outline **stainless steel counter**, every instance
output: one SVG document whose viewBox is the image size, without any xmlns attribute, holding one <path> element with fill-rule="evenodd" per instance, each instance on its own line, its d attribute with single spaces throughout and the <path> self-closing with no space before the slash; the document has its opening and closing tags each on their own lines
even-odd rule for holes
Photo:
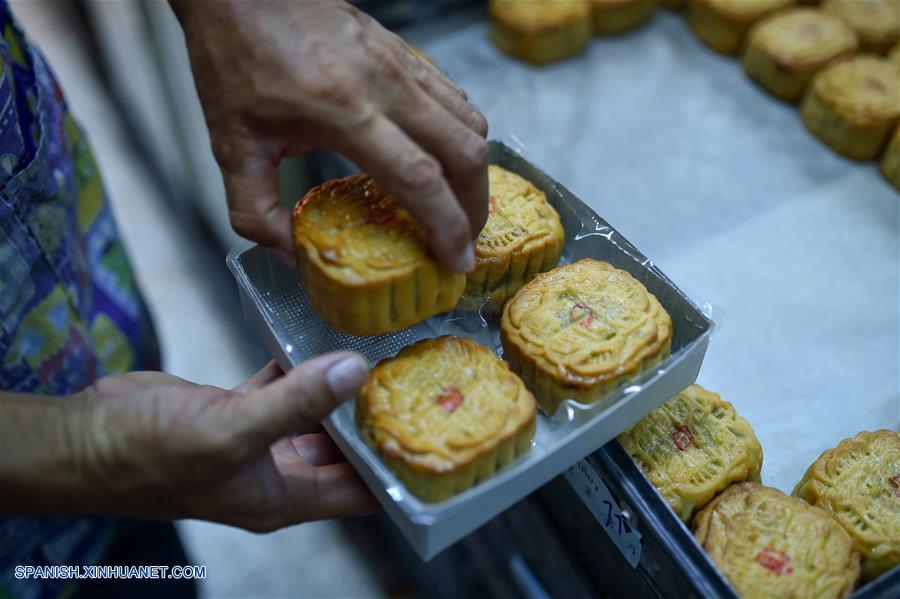
<svg viewBox="0 0 900 599">
<path fill-rule="evenodd" d="M 737 60 L 716 55 L 702 44 L 679 15 L 660 11 L 647 26 L 623 37 L 595 40 L 584 54 L 550 67 L 536 68 L 504 56 L 489 42 L 487 22 L 481 13 L 405 34 L 465 88 L 490 121 L 491 137 L 521 147 L 527 158 L 566 185 L 619 230 L 694 297 L 716 305 L 722 325 L 713 340 L 698 381 L 733 403 L 755 428 L 765 451 L 764 482 L 788 492 L 819 453 L 861 430 L 898 427 L 900 409 L 900 197 L 879 175 L 875 163 L 854 163 L 836 156 L 805 130 L 795 107 L 772 98 L 745 76 Z"/>
</svg>

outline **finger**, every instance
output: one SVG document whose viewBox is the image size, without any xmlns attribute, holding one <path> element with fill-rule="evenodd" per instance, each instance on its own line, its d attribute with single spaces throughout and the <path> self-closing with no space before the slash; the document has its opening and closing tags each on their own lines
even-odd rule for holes
<svg viewBox="0 0 900 599">
<path fill-rule="evenodd" d="M 333 464 L 346 462 L 346 458 L 332 439 L 327 434 L 317 434 L 313 433 L 294 437 L 291 440 L 292 447 L 301 458 L 308 463 L 315 466 L 323 466 Z"/>
<path fill-rule="evenodd" d="M 284 254 L 293 255 L 293 248 L 290 209 L 279 202 L 277 167 L 281 153 L 261 142 L 251 140 L 241 134 L 229 133 L 218 135 L 213 141 L 214 153 L 222 171 L 228 201 L 230 221 L 234 230 L 240 235 L 264 246 L 279 250 Z"/>
<path fill-rule="evenodd" d="M 427 94 L 421 92 L 408 96 L 408 105 L 400 109 L 391 109 L 387 115 L 428 152 L 440 161 L 445 176 L 458 202 L 467 214 L 471 231 L 476 235 L 480 232 L 488 216 L 488 170 L 487 159 L 488 147 L 485 139 L 467 127 Z"/>
<path fill-rule="evenodd" d="M 342 402 L 353 397 L 360 386 L 365 382 L 368 372 L 367 364 L 361 355 L 350 352 L 338 352 L 321 356 L 307 361 L 265 386 L 246 396 L 237 398 L 238 410 L 243 415 L 239 430 L 259 442 L 270 444 L 289 434 L 305 433 L 315 429 L 321 420 Z"/>
<path fill-rule="evenodd" d="M 282 477 L 289 489 L 306 500 L 293 503 L 297 510 L 295 517 L 299 520 L 309 520 L 366 515 L 373 513 L 378 509 L 378 502 L 358 475 L 349 464 L 340 463 L 315 468 L 311 485 L 308 474 L 295 478 L 288 472 L 282 471 Z"/>
<path fill-rule="evenodd" d="M 337 135 L 331 143 L 331 149 L 338 151 L 372 176 L 404 205 L 425 230 L 431 248 L 439 260 L 448 267 L 459 272 L 470 272 L 474 267 L 474 249 L 469 219 L 457 200 L 443 174 L 440 163 L 411 140 L 400 128 L 384 115 L 374 112 L 371 117 L 351 132 Z"/>
<path fill-rule="evenodd" d="M 398 38 L 398 42 L 395 46 L 395 55 L 404 67 L 421 87 L 442 106 L 468 127 L 482 138 L 486 138 L 488 130 L 488 123 L 484 116 L 469 102 L 466 92 L 457 84 L 451 80 L 435 65 L 420 55 L 407 44 Z"/>
<path fill-rule="evenodd" d="M 284 374 L 282 370 L 273 359 L 248 379 L 232 390 L 239 395 L 246 395 L 270 383 L 280 377 Z"/>
</svg>

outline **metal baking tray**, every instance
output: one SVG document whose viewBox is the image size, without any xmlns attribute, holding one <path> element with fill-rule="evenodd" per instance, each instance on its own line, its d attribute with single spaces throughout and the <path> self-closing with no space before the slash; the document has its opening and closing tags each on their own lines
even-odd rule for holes
<svg viewBox="0 0 900 599">
<path fill-rule="evenodd" d="M 671 509 L 627 452 L 615 439 L 585 460 L 607 487 L 619 507 L 630 515 L 629 524 L 640 533 L 641 545 L 640 561 L 632 567 L 605 533 L 603 524 L 594 517 L 568 481 L 559 477 L 541 489 L 536 496 L 565 538 L 571 552 L 579 557 L 579 566 L 586 576 L 611 596 L 632 596 L 670 598 L 715 597 L 725 599 L 738 599 L 738 595 L 696 540 L 688 528 Z M 895 599 L 900 596 L 900 565 L 856 590 L 848 599 Z"/>
<path fill-rule="evenodd" d="M 625 238 L 568 190 L 504 144 L 492 140 L 488 160 L 522 176 L 542 190 L 559 213 L 567 237 L 561 264 L 588 257 L 604 260 L 631 273 L 655 295 L 673 318 L 672 354 L 657 367 L 643 373 L 590 407 L 567 400 L 552 418 L 540 413 L 531 449 L 475 487 L 437 504 L 426 503 L 407 492 L 403 485 L 356 433 L 352 401 L 342 405 L 324 422 L 324 426 L 420 556 L 427 560 L 610 440 L 695 380 L 714 328 L 710 318 Z M 479 299 L 463 298 L 453 313 L 439 315 L 397 333 L 371 337 L 356 337 L 331 330 L 312 310 L 296 272 L 258 246 L 228 254 L 227 263 L 236 278 L 244 315 L 259 339 L 285 370 L 311 357 L 339 349 L 360 351 L 372 365 L 420 339 L 448 333 L 470 337 L 502 354 L 499 339 L 499 311 Z"/>
</svg>

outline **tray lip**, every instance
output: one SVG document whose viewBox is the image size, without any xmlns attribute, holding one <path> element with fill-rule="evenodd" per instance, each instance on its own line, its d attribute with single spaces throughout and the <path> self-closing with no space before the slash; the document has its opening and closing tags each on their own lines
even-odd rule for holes
<svg viewBox="0 0 900 599">
<path fill-rule="evenodd" d="M 643 528 L 652 530 L 680 566 L 685 575 L 695 582 L 702 582 L 705 586 L 706 596 L 726 597 L 736 599 L 740 598 L 725 576 L 698 542 L 686 524 L 681 521 L 617 439 L 613 439 L 591 455 L 601 467 L 601 471 L 612 477 L 622 500 L 637 510 L 640 520 L 636 525 L 639 530 Z M 896 596 L 893 592 L 900 588 L 900 564 L 875 579 L 855 589 L 848 599 L 889 599 Z"/>
<path fill-rule="evenodd" d="M 502 470 L 494 478 L 519 479 L 527 470 L 537 467 L 544 461 L 570 446 L 577 446 L 578 438 L 595 429 L 621 409 L 625 408 L 651 387 L 664 380 L 667 373 L 682 362 L 695 359 L 701 364 L 716 324 L 702 308 L 626 238 L 563 185 L 524 158 L 522 154 L 497 141 L 491 141 L 492 163 L 497 163 L 496 152 L 507 153 L 511 159 L 521 161 L 540 176 L 557 191 L 557 201 L 564 203 L 578 219 L 587 225 L 591 222 L 604 226 L 606 230 L 598 228 L 597 235 L 616 235 L 614 242 L 626 259 L 632 260 L 638 267 L 647 271 L 686 302 L 693 312 L 690 321 L 699 331 L 697 335 L 632 384 L 640 383 L 641 389 L 622 396 L 613 404 L 577 424 L 536 462 L 522 461 Z M 392 473 L 388 473 L 395 481 L 385 479 L 383 474 L 374 466 L 379 457 L 367 444 L 364 451 L 351 451 L 354 460 L 358 460 L 373 479 L 379 481 L 379 493 L 388 500 L 389 512 L 395 521 L 397 512 L 402 513 L 404 522 L 395 522 L 420 554 L 433 554 L 440 550 L 424 549 L 420 544 L 428 545 L 428 540 L 422 538 L 423 530 L 440 524 L 469 509 L 470 502 L 478 499 L 478 492 L 485 490 L 480 484 L 439 503 L 427 503 L 416 498 L 412 501 L 398 501 L 388 493 L 394 482 L 402 484 Z M 242 246 L 231 249 L 226 258 L 226 264 L 234 276 L 244 298 L 251 301 L 255 313 L 264 321 L 266 330 L 256 333 L 269 335 L 274 345 L 280 348 L 280 340 L 286 337 L 284 329 L 270 312 L 263 297 L 253 283 L 244 267 L 244 258 L 248 253 L 266 251 L 258 245 Z M 496 488 L 504 486 L 512 480 L 503 480 L 487 490 L 496 492 Z M 292 363 L 291 356 L 281 349 L 285 362 Z M 328 418 L 328 423 L 336 428 L 333 415 Z M 584 230 L 576 239 L 583 238 Z"/>
</svg>

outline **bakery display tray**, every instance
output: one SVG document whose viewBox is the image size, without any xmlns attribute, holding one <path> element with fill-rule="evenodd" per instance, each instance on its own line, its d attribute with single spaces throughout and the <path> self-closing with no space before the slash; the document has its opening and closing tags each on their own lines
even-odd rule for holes
<svg viewBox="0 0 900 599">
<path fill-rule="evenodd" d="M 629 514 L 629 525 L 640 533 L 641 552 L 639 564 L 629 565 L 618 548 L 610 541 L 601 522 L 594 517 L 567 480 L 560 476 L 542 489 L 534 496 L 545 508 L 569 545 L 569 550 L 576 554 L 585 556 L 582 567 L 587 578 L 613 596 L 663 597 L 668 598 L 713 597 L 724 599 L 738 599 L 738 595 L 685 525 L 669 507 L 628 453 L 617 440 L 613 440 L 587 459 L 587 463 L 604 483 L 620 508 Z M 900 596 L 900 565 L 855 590 L 847 599 L 895 599 Z"/>
<path fill-rule="evenodd" d="M 714 326 L 709 317 L 636 248 L 576 196 L 504 144 L 491 141 L 489 161 L 522 176 L 542 190 L 559 214 L 567 237 L 561 265 L 587 257 L 603 260 L 630 273 L 658 298 L 673 320 L 672 354 L 658 366 L 640 374 L 590 407 L 566 400 L 552 418 L 540 413 L 531 449 L 471 489 L 439 503 L 426 503 L 407 492 L 403 485 L 356 433 L 352 401 L 342 405 L 322 424 L 376 496 L 386 512 L 422 558 L 427 560 L 610 440 L 696 379 Z M 448 334 L 470 337 L 502 354 L 499 338 L 499 310 L 478 298 L 463 298 L 453 312 L 436 316 L 400 332 L 372 337 L 356 337 L 331 330 L 312 310 L 296 271 L 274 258 L 266 249 L 258 246 L 230 253 L 226 261 L 236 279 L 244 315 L 256 335 L 284 370 L 317 355 L 334 350 L 353 350 L 362 353 L 372 365 L 397 353 L 401 348 L 420 339 Z"/>
</svg>

